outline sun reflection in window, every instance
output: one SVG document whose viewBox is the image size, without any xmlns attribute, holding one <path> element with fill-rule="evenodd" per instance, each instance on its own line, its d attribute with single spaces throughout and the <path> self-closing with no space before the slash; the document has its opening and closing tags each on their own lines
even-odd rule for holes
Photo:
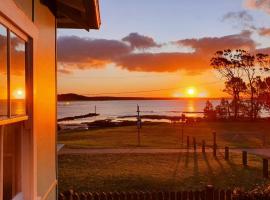
<svg viewBox="0 0 270 200">
<path fill-rule="evenodd" d="M 13 97 L 16 99 L 24 99 L 25 97 L 25 93 L 23 89 L 18 89 L 13 92 Z"/>
</svg>

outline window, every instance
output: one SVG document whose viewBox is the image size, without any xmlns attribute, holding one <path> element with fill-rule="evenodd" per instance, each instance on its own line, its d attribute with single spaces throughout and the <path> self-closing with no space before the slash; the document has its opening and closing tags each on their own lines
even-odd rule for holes
<svg viewBox="0 0 270 200">
<path fill-rule="evenodd" d="M 25 86 L 26 76 L 25 72 L 26 50 L 26 42 L 10 30 L 6 28 L 0 24 L 0 91 L 0 119 L 7 119 L 12 117 L 22 116 L 26 115 L 25 90 Z"/>
<path fill-rule="evenodd" d="M 7 109 L 8 105 L 7 101 L 8 97 L 7 92 L 7 29 L 0 25 L 0 92 L 0 120 L 6 118 L 8 115 Z"/>
<path fill-rule="evenodd" d="M 22 195 L 22 168 L 21 151 L 22 153 L 21 144 L 21 123 L 18 123 L 14 124 L 10 124 L 5 126 L 3 134 L 3 199 L 11 200 L 12 199 L 17 196 L 17 197 L 21 195 Z"/>
<path fill-rule="evenodd" d="M 15 33 L 10 32 L 10 88 L 11 112 L 11 116 L 16 116 L 23 115 L 27 114 L 25 112 L 25 46 L 26 48 L 25 41 L 24 41 L 14 34 Z"/>
<path fill-rule="evenodd" d="M 27 37 L 17 30 L 14 31 L 0 24 L 0 164 L 1 179 L 0 182 L 0 199 L 5 199 L 9 200 L 14 199 L 23 199 L 24 195 L 23 190 L 23 182 L 25 176 L 22 170 L 26 162 L 27 156 L 23 154 L 25 145 L 22 143 L 24 132 L 22 119 L 23 120 L 27 119 L 26 112 L 26 57 Z"/>
</svg>

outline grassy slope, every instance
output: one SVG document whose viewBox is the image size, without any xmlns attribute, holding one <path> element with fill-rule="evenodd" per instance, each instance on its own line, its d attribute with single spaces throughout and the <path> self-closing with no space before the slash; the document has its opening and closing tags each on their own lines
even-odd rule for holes
<svg viewBox="0 0 270 200">
<path fill-rule="evenodd" d="M 196 137 L 197 142 L 199 143 L 204 139 L 208 145 L 212 144 L 212 133 L 213 131 L 217 132 L 217 140 L 219 147 L 223 147 L 227 145 L 231 147 L 262 147 L 262 140 L 265 134 L 266 136 L 266 144 L 270 145 L 270 122 L 256 122 L 252 123 L 248 122 L 203 122 L 198 123 L 186 124 L 184 129 L 185 141 L 188 134 L 191 137 Z M 72 148 L 106 148 L 129 147 L 135 147 L 137 143 L 137 130 L 135 126 L 107 128 L 86 131 L 60 134 L 59 137 L 59 142 L 63 143 Z M 141 131 L 142 137 L 142 147 L 153 148 L 177 148 L 181 146 L 180 137 L 181 130 L 180 125 L 170 124 L 153 124 L 144 126 Z"/>
<path fill-rule="evenodd" d="M 270 181 L 262 178 L 261 163 L 261 159 L 254 156 L 249 156 L 249 167 L 245 168 L 241 165 L 241 156 L 234 153 L 229 162 L 225 161 L 222 155 L 218 155 L 216 159 L 210 154 L 203 155 L 200 153 L 196 154 L 192 153 L 183 153 L 179 154 L 161 154 L 157 155 L 143 154 L 127 154 L 123 155 L 119 154 L 109 155 L 63 155 L 59 156 L 59 188 L 61 192 L 72 188 L 78 191 L 120 191 L 141 190 L 145 191 L 150 190 L 169 190 L 192 189 L 198 189 L 204 187 L 208 184 L 212 184 L 216 187 L 222 188 L 235 187 L 242 187 L 246 189 L 254 187 L 254 185 L 268 183 Z"/>
</svg>

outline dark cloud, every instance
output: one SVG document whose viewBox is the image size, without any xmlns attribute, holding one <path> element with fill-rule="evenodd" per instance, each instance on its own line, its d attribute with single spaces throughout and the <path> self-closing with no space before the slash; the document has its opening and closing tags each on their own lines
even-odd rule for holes
<svg viewBox="0 0 270 200">
<path fill-rule="evenodd" d="M 68 73 L 75 68 L 78 69 L 88 69 L 98 67 L 103 67 L 109 64 L 114 64 L 117 66 L 130 71 L 155 72 L 174 72 L 180 70 L 190 73 L 200 73 L 211 68 L 209 64 L 210 59 L 216 51 L 230 48 L 231 49 L 239 49 L 239 48 L 252 51 L 252 50 L 256 49 L 256 43 L 251 38 L 251 32 L 247 31 L 244 31 L 238 34 L 221 37 L 208 37 L 197 39 L 186 39 L 173 42 L 174 45 L 193 48 L 193 51 L 188 53 L 182 52 L 169 52 L 157 53 L 143 52 L 139 53 L 133 50 L 133 48 L 128 44 L 122 41 L 112 40 L 92 39 L 88 39 L 76 37 L 60 37 L 58 41 L 59 53 L 59 60 L 61 67 L 59 71 L 61 73 Z"/>
<path fill-rule="evenodd" d="M 58 46 L 58 60 L 60 64 L 66 65 L 66 64 L 79 66 L 79 68 L 92 67 L 103 67 L 105 64 L 113 62 L 114 59 L 119 56 L 130 53 L 132 50 L 130 46 L 121 41 L 116 40 L 98 39 L 94 39 L 82 38 L 74 36 L 66 36 L 64 37 L 60 37 L 57 42 Z"/>
<path fill-rule="evenodd" d="M 176 42 L 179 45 L 186 46 L 190 47 L 194 49 L 196 54 L 197 53 L 207 55 L 213 55 L 217 50 L 230 49 L 242 49 L 251 50 L 256 48 L 256 44 L 251 38 L 251 32 L 249 31 L 244 31 L 239 34 L 230 35 L 221 37 L 208 37 L 197 39 L 188 39 L 180 40 Z"/>
<path fill-rule="evenodd" d="M 153 38 L 147 36 L 141 35 L 137 33 L 130 33 L 130 34 L 122 39 L 122 41 L 128 42 L 131 46 L 132 48 L 143 49 L 154 47 L 160 47 L 160 45 L 159 45 L 155 42 Z"/>
<path fill-rule="evenodd" d="M 234 24 L 232 25 L 237 28 L 246 29 L 255 29 L 254 22 L 254 20 L 252 16 L 246 11 L 240 11 L 238 12 L 229 12 L 223 16 L 222 21 L 227 21 Z"/>
</svg>

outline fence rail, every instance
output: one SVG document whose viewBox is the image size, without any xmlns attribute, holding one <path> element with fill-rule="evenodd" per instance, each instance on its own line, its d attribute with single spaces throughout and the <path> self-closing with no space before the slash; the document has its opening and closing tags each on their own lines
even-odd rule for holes
<svg viewBox="0 0 270 200">
<path fill-rule="evenodd" d="M 231 190 L 219 190 L 212 187 L 206 187 L 206 190 L 196 191 L 176 191 L 178 192 L 173 191 L 157 192 L 144 192 L 140 191 L 134 192 L 93 192 L 78 193 L 71 190 L 63 193 L 60 193 L 58 199 L 61 200 L 270 200 L 270 194 L 249 194 L 242 192 L 234 192 Z"/>
</svg>

